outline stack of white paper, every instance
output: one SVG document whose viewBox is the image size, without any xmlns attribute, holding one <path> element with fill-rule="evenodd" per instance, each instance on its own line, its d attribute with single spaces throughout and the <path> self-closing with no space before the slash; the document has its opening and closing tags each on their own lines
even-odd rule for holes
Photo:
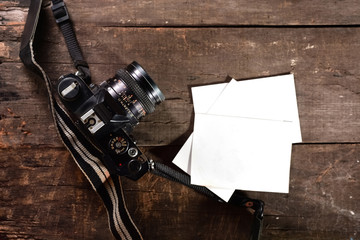
<svg viewBox="0 0 360 240">
<path fill-rule="evenodd" d="M 191 175 L 191 184 L 206 186 L 227 202 L 235 189 L 287 193 L 289 188 L 289 179 L 292 143 L 302 142 L 293 74 L 280 76 L 242 81 L 231 80 L 228 84 L 225 83 L 192 88 L 193 101 L 195 114 L 194 131 L 174 159 L 175 164 Z"/>
</svg>

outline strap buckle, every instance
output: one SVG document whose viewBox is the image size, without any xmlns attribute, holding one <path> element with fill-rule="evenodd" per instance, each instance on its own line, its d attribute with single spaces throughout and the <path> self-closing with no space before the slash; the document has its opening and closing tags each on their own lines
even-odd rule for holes
<svg viewBox="0 0 360 240">
<path fill-rule="evenodd" d="M 58 3 L 57 3 L 51 7 L 52 10 L 57 24 L 59 24 L 70 19 L 68 11 L 66 6 L 64 2 L 62 1 Z"/>
</svg>

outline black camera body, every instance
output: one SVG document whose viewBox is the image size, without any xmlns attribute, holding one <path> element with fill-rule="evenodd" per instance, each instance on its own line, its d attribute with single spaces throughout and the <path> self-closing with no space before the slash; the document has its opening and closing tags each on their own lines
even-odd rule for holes
<svg viewBox="0 0 360 240">
<path fill-rule="evenodd" d="M 57 90 L 62 102 L 66 108 L 73 116 L 77 125 L 84 135 L 100 149 L 103 153 L 102 160 L 110 173 L 128 177 L 132 179 L 136 180 L 146 173 L 149 168 L 149 163 L 146 157 L 136 145 L 129 135 L 134 126 L 138 124 L 141 118 L 155 110 L 155 105 L 165 100 L 164 96 L 157 86 L 146 72 L 137 62 L 133 62 L 124 69 L 120 69 L 113 78 L 108 79 L 99 85 L 91 84 L 88 86 L 79 74 L 70 74 L 60 77 L 57 86 Z"/>
</svg>

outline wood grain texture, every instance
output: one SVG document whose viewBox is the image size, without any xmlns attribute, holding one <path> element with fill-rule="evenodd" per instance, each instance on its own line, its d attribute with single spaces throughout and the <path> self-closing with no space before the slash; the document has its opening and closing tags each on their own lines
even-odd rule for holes
<svg viewBox="0 0 360 240">
<path fill-rule="evenodd" d="M 135 130 L 134 135 L 138 143 L 152 159 L 169 164 L 192 130 L 193 114 L 190 87 L 223 82 L 234 76 L 238 80 L 282 74 L 292 72 L 295 77 L 300 119 L 304 144 L 293 145 L 290 186 L 290 194 L 243 192 L 249 196 L 266 202 L 263 239 L 358 239 L 360 226 L 359 183 L 360 102 L 359 67 L 360 33 L 358 12 L 360 5 L 354 0 L 332 1 L 285 1 L 281 0 L 263 1 L 144 1 L 83 0 L 77 1 L 66 1 L 83 51 L 91 67 L 94 82 L 100 83 L 113 75 L 116 70 L 135 60 L 142 64 L 168 98 L 150 115 L 145 117 Z M 28 0 L 0 1 L 0 239 L 111 239 L 106 213 L 100 200 L 60 142 L 49 114 L 46 92 L 42 81 L 24 68 L 18 56 L 21 37 L 29 4 Z M 182 186 L 149 174 L 136 182 L 123 178 L 123 185 L 129 210 L 145 239 L 187 240 L 198 239 L 247 239 L 250 232 L 251 214 L 245 210 L 214 202 Z M 52 18 L 48 1 L 45 1 L 41 25 L 40 51 L 37 57 L 55 84 L 59 76 L 74 71 L 64 42 Z"/>
<path fill-rule="evenodd" d="M 197 0 L 193 1 L 183 0 L 178 1 L 174 0 L 167 0 L 147 1 L 137 0 L 133 1 L 125 0 L 104 0 L 100 1 L 92 0 L 86 1 L 67 1 L 70 13 L 75 22 L 87 22 L 95 25 L 108 26 L 192 26 L 254 26 L 258 25 L 283 26 L 290 26 L 305 25 L 309 26 L 326 25 L 355 25 L 360 23 L 360 19 L 358 15 L 359 6 L 357 0 L 344 0 L 340 1 L 334 0 L 320 0 L 316 1 L 306 0 L 300 1 L 282 0 L 260 1 L 248 1 L 244 0 L 232 1 L 223 1 L 215 0 L 211 1 Z M 18 22 L 18 8 L 26 7 L 29 3 L 25 0 L 18 0 L 14 1 L 4 0 L 0 6 L 7 11 L 3 13 L 13 24 Z M 50 1 L 44 0 L 45 3 Z"/>
<path fill-rule="evenodd" d="M 10 148 L 0 150 L 0 166 L 2 170 L 0 177 L 2 194 L 0 200 L 0 232 L 3 239 L 17 239 L 21 238 L 38 239 L 110 239 L 105 212 L 100 200 L 93 192 L 89 184 L 67 152 L 63 148 L 33 147 L 19 150 Z M 262 193 L 246 192 L 248 196 L 263 199 L 266 203 L 263 239 L 297 239 L 301 236 L 305 239 L 355 239 L 360 225 L 358 212 L 360 208 L 358 190 L 360 186 L 359 181 L 360 164 L 358 159 L 360 148 L 358 144 L 322 144 L 306 145 L 294 145 L 289 194 Z M 200 195 L 187 188 L 159 177 L 148 174 L 137 182 L 123 178 L 123 184 L 128 207 L 140 229 L 146 239 L 248 239 L 251 216 L 246 210 L 215 202 Z M 146 153 L 152 155 L 155 160 L 161 161 L 163 156 L 175 151 L 171 146 L 146 148 Z"/>
<path fill-rule="evenodd" d="M 96 33 L 91 37 L 83 38 L 87 32 L 86 28 L 78 29 L 79 39 L 91 67 L 95 82 L 100 83 L 113 75 L 116 70 L 135 59 L 145 67 L 167 97 L 167 101 L 159 106 L 156 112 L 146 117 L 136 129 L 135 136 L 139 136 L 139 145 L 163 145 L 183 143 L 191 130 L 193 113 L 190 87 L 205 84 L 225 82 L 230 76 L 239 79 L 269 76 L 291 72 L 295 74 L 295 79 L 303 141 L 308 142 L 360 142 L 360 126 L 357 120 L 360 116 L 359 95 L 360 88 L 358 82 L 359 70 L 357 62 L 358 57 L 360 32 L 358 28 L 309 28 L 292 29 L 282 28 L 270 30 L 266 28 L 245 29 L 229 28 L 193 28 L 189 29 L 167 28 L 156 29 L 148 28 L 115 28 L 93 27 L 92 31 Z M 22 144 L 49 144 L 60 147 L 58 141 L 46 140 L 47 136 L 38 131 L 45 126 L 54 129 L 47 111 L 44 93 L 42 84 L 32 80 L 34 76 L 26 72 L 14 53 L 19 44 L 10 42 L 8 58 L 0 67 L 2 72 L 1 109 L 5 122 L 9 106 L 15 114 L 21 114 L 18 121 L 10 121 L 11 126 L 5 125 L 8 136 L 16 134 L 22 121 L 28 122 L 27 130 L 32 133 Z M 42 46 L 47 52 L 41 52 L 42 63 L 54 82 L 59 76 L 73 71 L 67 51 L 61 40 L 55 33 L 56 28 L 52 27 L 50 31 L 54 36 L 48 36 Z M 7 146 L 15 143 L 11 140 L 4 137 L 2 143 Z"/>
</svg>

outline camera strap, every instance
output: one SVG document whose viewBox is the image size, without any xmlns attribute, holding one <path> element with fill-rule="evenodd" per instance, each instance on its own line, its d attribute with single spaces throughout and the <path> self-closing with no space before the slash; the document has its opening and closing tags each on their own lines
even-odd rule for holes
<svg viewBox="0 0 360 240">
<path fill-rule="evenodd" d="M 66 45 L 67 45 L 68 51 L 73 61 L 75 68 L 81 73 L 83 78 L 87 84 L 90 84 L 90 80 L 91 82 L 89 67 L 86 61 L 85 61 L 76 37 L 70 17 L 67 9 L 63 0 L 52 0 L 52 10 L 56 21 L 64 37 Z"/>
<path fill-rule="evenodd" d="M 102 154 L 91 142 L 87 140 L 74 124 L 71 119 L 58 103 L 52 93 L 51 81 L 46 73 L 36 60 L 36 46 L 35 42 L 37 26 L 42 5 L 42 0 L 32 0 L 29 8 L 28 15 L 22 38 L 20 52 L 20 57 L 24 65 L 44 79 L 47 88 L 51 112 L 57 131 L 61 138 L 65 146 L 69 151 L 76 163 L 90 183 L 93 188 L 101 198 L 107 211 L 110 230 L 116 239 L 129 240 L 139 240 L 143 239 L 141 234 L 132 220 L 126 206 L 122 189 L 120 177 L 115 175 L 111 175 L 101 160 Z M 78 59 L 82 59 L 82 55 L 78 53 L 73 55 Z M 76 38 L 71 37 L 70 41 L 76 41 Z M 76 43 L 71 46 L 79 46 Z M 68 36 L 72 36 L 71 32 Z M 81 67 L 85 67 L 82 63 Z"/>
<path fill-rule="evenodd" d="M 103 155 L 101 151 L 85 137 L 75 125 L 70 117 L 57 101 L 52 92 L 52 85 L 48 76 L 36 60 L 35 38 L 37 26 L 42 5 L 42 0 L 31 0 L 28 15 L 21 42 L 20 57 L 24 64 L 26 66 L 44 79 L 48 92 L 50 107 L 56 128 L 64 144 L 81 170 L 104 203 L 108 216 L 109 226 L 112 233 L 116 239 L 129 240 L 143 239 L 141 234 L 132 220 L 125 203 L 120 177 L 116 175 L 111 175 L 101 160 Z M 62 32 L 71 57 L 75 67 L 87 83 L 90 83 L 90 73 L 88 65 L 84 59 L 79 45 L 66 7 L 63 0 L 52 0 L 52 9 L 57 23 Z M 224 201 L 204 186 L 191 185 L 189 175 L 177 171 L 163 164 L 149 160 L 150 172 L 185 185 L 220 202 Z M 251 199 L 244 196 L 237 190 L 228 202 L 241 207 L 245 207 L 253 209 L 253 221 L 251 235 L 250 239 L 255 240 L 260 238 L 263 216 L 263 210 L 264 204 L 261 200 Z"/>
</svg>

